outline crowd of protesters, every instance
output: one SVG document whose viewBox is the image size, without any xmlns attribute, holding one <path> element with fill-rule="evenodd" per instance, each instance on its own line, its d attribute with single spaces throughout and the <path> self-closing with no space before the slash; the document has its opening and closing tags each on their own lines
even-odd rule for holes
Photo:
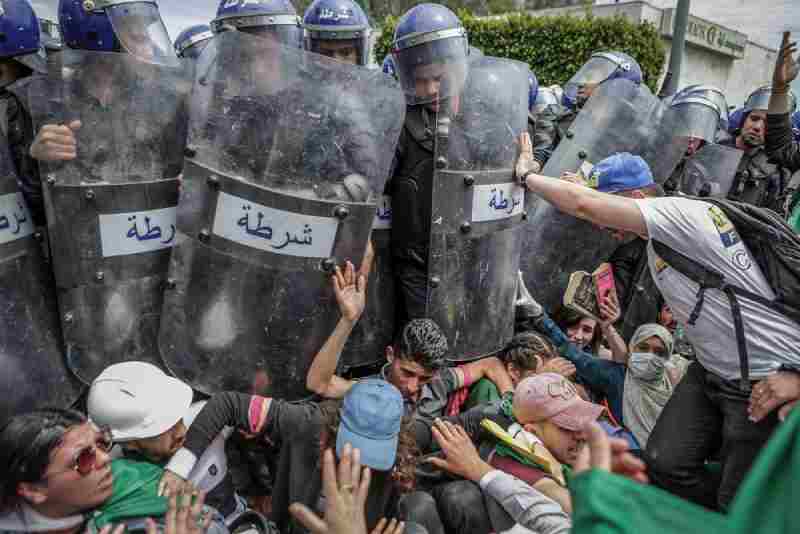
<svg viewBox="0 0 800 534">
<path fill-rule="evenodd" d="M 141 530 L 149 533 L 264 532 L 331 534 L 473 533 L 660 532 L 790 532 L 799 527 L 791 509 L 792 475 L 800 467 L 790 454 L 800 441 L 800 323 L 800 203 L 800 143 L 791 126 L 796 103 L 789 87 L 800 71 L 795 45 L 785 33 L 771 86 L 757 88 L 739 113 L 729 116 L 707 88 L 689 87 L 671 100 L 674 105 L 716 105 L 717 120 L 709 136 L 691 135 L 684 160 L 664 185 L 641 156 L 620 151 L 596 163 L 589 175 L 544 176 L 547 161 L 603 82 L 637 75 L 635 60 L 619 52 L 602 52 L 592 61 L 609 63 L 599 82 L 577 76 L 560 99 L 548 87 L 531 94 L 527 132 L 521 134 L 513 173 L 519 185 L 561 212 L 608 231 L 620 245 L 608 259 L 616 275 L 616 290 L 601 298 L 596 316 L 566 305 L 549 310 L 517 274 L 513 338 L 498 354 L 458 365 L 447 357 L 454 342 L 425 312 L 426 230 L 418 224 L 426 209 L 408 189 L 406 172 L 434 154 L 421 155 L 414 125 L 439 109 L 436 75 L 407 84 L 403 54 L 418 44 L 452 37 L 449 28 L 425 29 L 453 14 L 441 6 L 422 3 L 400 21 L 417 30 L 396 38 L 395 53 L 383 65 L 417 100 L 409 107 L 387 190 L 393 190 L 394 225 L 409 227 L 392 234 L 392 251 L 402 319 L 375 372 L 343 377 L 342 355 L 357 326 L 368 316 L 369 273 L 375 256 L 371 246 L 360 267 L 348 261 L 332 270 L 330 280 L 341 317 L 308 369 L 305 385 L 310 397 L 298 402 L 239 390 L 206 395 L 148 361 L 126 361 L 104 367 L 78 404 L 16 413 L 0 424 L 0 532 L 103 533 Z M 21 192 L 38 218 L 45 218 L 41 179 L 34 162 L 56 163 L 76 159 L 78 122 L 34 129 L 15 88 L 13 96 L 5 87 L 37 74 L 38 45 L 26 54 L 8 53 L 0 61 L 4 98 L 3 134 Z M 690 157 L 712 144 L 744 152 L 726 201 L 686 194 Z M 306 48 L 343 62 L 365 65 L 369 55 L 359 38 L 337 38 L 306 15 Z M 191 30 L 175 49 L 202 65 L 202 44 L 253 14 L 220 15 L 214 32 Z M 135 55 L 143 37 L 112 14 L 108 7 L 118 49 Z M 23 9 L 25 0 L 3 0 L 0 22 Z M 240 474 L 266 473 L 255 491 Z M 257 29 L 275 22 L 258 13 Z M 63 17 L 75 2 L 61 0 Z M 771 495 L 768 518 L 761 504 Z M 239 2 L 222 1 L 221 12 Z"/>
</svg>

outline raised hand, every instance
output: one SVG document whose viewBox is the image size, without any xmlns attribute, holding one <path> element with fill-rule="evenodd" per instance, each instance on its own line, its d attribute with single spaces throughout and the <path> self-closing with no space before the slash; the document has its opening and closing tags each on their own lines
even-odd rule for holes
<svg viewBox="0 0 800 534">
<path fill-rule="evenodd" d="M 335 272 L 332 276 L 334 286 L 334 290 L 342 317 L 349 321 L 354 322 L 358 321 L 365 308 L 366 298 L 366 277 L 362 274 L 356 275 L 355 269 L 352 263 L 348 261 L 345 268 L 344 273 L 337 265 Z"/>
</svg>

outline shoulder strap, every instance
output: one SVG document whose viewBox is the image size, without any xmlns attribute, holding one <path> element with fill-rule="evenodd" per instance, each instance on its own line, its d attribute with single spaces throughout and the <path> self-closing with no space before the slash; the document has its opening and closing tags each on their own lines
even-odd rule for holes
<svg viewBox="0 0 800 534">
<path fill-rule="evenodd" d="M 705 290 L 710 289 L 717 289 L 725 293 L 729 301 L 733 318 L 739 356 L 741 376 L 740 385 L 741 391 L 750 392 L 749 367 L 749 358 L 740 307 L 737 294 L 765 303 L 772 307 L 774 303 L 760 296 L 726 283 L 723 275 L 717 271 L 704 266 L 658 241 L 653 240 L 653 246 L 656 253 L 673 268 L 674 268 L 699 285 L 696 304 L 690 316 L 688 324 L 693 326 L 700 315 L 704 302 Z"/>
</svg>

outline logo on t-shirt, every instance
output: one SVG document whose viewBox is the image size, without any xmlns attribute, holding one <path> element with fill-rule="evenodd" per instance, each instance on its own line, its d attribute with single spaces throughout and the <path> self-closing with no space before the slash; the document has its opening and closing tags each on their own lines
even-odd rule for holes
<svg viewBox="0 0 800 534">
<path fill-rule="evenodd" d="M 210 476 L 215 477 L 218 473 L 218 469 L 216 465 L 217 464 L 213 464 L 209 466 L 208 471 L 208 472 Z"/>
<path fill-rule="evenodd" d="M 670 265 L 662 258 L 656 254 L 655 259 L 655 263 L 656 273 L 659 274 Z"/>
<path fill-rule="evenodd" d="M 733 264 L 742 271 L 746 271 L 750 269 L 752 265 L 752 261 L 749 254 L 746 250 L 739 250 L 734 253 L 732 260 Z"/>
<path fill-rule="evenodd" d="M 733 225 L 721 209 L 715 206 L 711 206 L 708 211 L 713 223 L 719 234 L 723 245 L 726 248 L 732 247 L 740 242 L 740 238 Z"/>
</svg>

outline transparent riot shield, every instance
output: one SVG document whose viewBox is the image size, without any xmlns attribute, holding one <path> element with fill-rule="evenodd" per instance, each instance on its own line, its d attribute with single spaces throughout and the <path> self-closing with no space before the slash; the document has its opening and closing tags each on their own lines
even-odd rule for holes
<svg viewBox="0 0 800 534">
<path fill-rule="evenodd" d="M 487 56 L 471 63 L 469 77 L 460 98 L 441 102 L 436 119 L 434 160 L 436 169 L 433 180 L 427 303 L 426 314 L 440 326 L 447 336 L 450 346 L 449 359 L 457 361 L 473 360 L 499 351 L 513 336 L 516 279 L 522 242 L 522 229 L 524 206 L 524 189 L 515 183 L 514 167 L 518 153 L 518 140 L 527 123 L 528 69 L 525 64 Z"/>
<path fill-rule="evenodd" d="M 81 391 L 80 385 L 67 369 L 63 349 L 54 282 L 50 265 L 45 260 L 41 248 L 42 232 L 35 227 L 22 194 L 17 188 L 17 178 L 5 136 L 0 133 L 0 310 L 0 365 L 2 369 L 0 376 L 0 421 L 14 415 L 46 406 L 70 407 L 77 399 Z"/>
<path fill-rule="evenodd" d="M 72 126 L 77 143 L 77 158 L 67 162 L 41 163 L 49 238 L 68 363 L 72 371 L 85 383 L 90 383 L 107 365 L 131 359 L 159 363 L 157 337 L 170 252 L 177 236 L 176 215 L 187 115 L 186 107 L 189 84 L 182 69 L 140 62 L 130 54 L 89 52 L 66 49 L 52 58 L 43 94 L 31 99 L 32 114 L 38 129 L 51 124 Z"/>
<path fill-rule="evenodd" d="M 340 316 L 329 279 L 334 267 L 348 260 L 360 265 L 403 122 L 405 105 L 398 83 L 382 73 L 340 63 L 240 32 L 225 32 L 217 36 L 202 55 L 194 90 L 176 244 L 172 256 L 159 342 L 165 365 L 176 375 L 204 393 L 234 390 L 291 398 L 304 397 L 306 372 Z"/>
<path fill-rule="evenodd" d="M 680 188 L 682 192 L 689 195 L 705 197 L 726 198 L 734 182 L 736 173 L 744 152 L 733 147 L 709 144 L 702 148 L 691 157 L 687 159 Z"/>
<path fill-rule="evenodd" d="M 621 79 L 602 83 L 592 95 L 545 166 L 543 174 L 557 178 L 565 172 L 575 173 L 588 168 L 614 153 L 627 152 L 640 156 L 649 164 L 655 180 L 660 183 L 668 178 L 681 159 L 687 147 L 688 139 L 673 134 L 681 123 L 680 117 L 657 99 L 647 87 Z M 532 195 L 528 195 L 528 218 L 525 230 L 524 252 L 521 263 L 525 282 L 532 294 L 551 311 L 560 304 L 570 273 L 579 270 L 593 271 L 599 263 L 606 260 L 617 245 L 609 233 L 586 222 L 559 212 L 556 208 Z"/>
</svg>

